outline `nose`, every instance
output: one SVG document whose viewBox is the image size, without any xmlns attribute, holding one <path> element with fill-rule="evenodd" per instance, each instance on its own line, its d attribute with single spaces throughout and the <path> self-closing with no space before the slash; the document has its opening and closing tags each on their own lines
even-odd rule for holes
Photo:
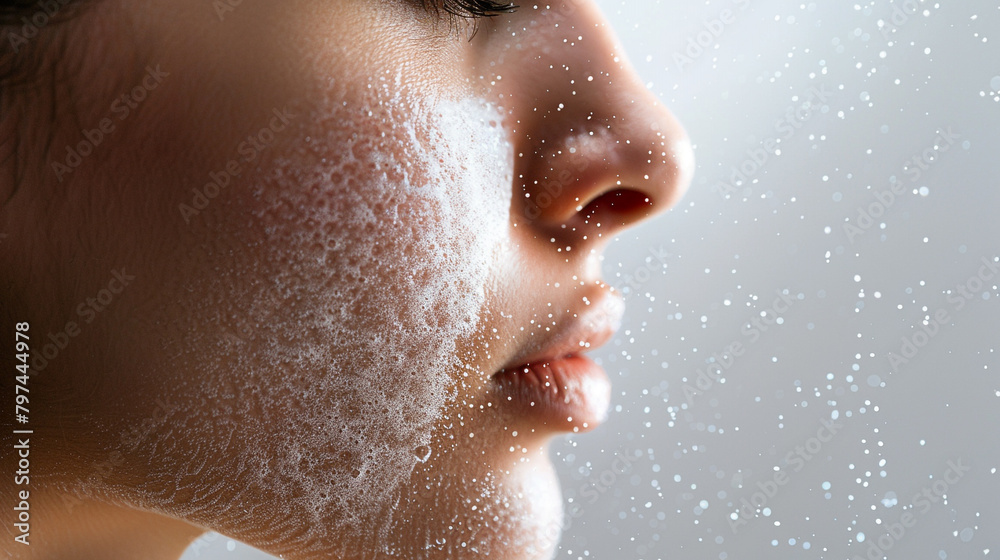
<svg viewBox="0 0 1000 560">
<path fill-rule="evenodd" d="M 693 153 L 686 133 L 670 112 L 648 91 L 624 56 L 622 48 L 594 4 L 587 0 L 556 2 L 547 10 L 526 6 L 511 19 L 521 42 L 508 51 L 503 64 L 504 101 L 511 113 L 515 161 L 512 221 L 519 227 L 536 228 L 547 236 L 574 242 L 599 240 L 672 207 L 688 187 L 693 167 Z"/>
</svg>

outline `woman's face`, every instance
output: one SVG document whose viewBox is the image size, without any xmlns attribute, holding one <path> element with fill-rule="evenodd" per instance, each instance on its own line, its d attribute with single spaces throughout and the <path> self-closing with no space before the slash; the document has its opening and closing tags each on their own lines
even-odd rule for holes
<svg viewBox="0 0 1000 560">
<path fill-rule="evenodd" d="M 69 380 L 77 413 L 66 441 L 52 445 L 71 460 L 58 482 L 85 503 L 94 498 L 179 518 L 289 558 L 549 558 L 558 542 L 560 496 L 544 446 L 554 433 L 589 430 L 602 419 L 611 392 L 606 375 L 579 353 L 608 339 L 621 314 L 620 297 L 599 278 L 601 250 L 622 228 L 671 206 L 687 185 L 691 152 L 681 128 L 638 80 L 596 8 L 585 0 L 535 4 L 472 25 L 405 0 L 286 0 L 280 2 L 172 0 L 149 3 L 100 2 L 66 25 L 76 69 L 60 79 L 77 119 L 57 119 L 50 155 L 38 172 L 39 195 L 23 187 L 9 204 L 34 220 L 19 230 L 50 279 L 26 298 L 45 318 L 31 328 L 41 337 L 74 321 L 80 329 L 55 357 L 34 364 L 49 379 Z M 110 476 L 86 465 L 114 455 Z M 85 303 L 110 286 L 113 299 Z"/>
</svg>

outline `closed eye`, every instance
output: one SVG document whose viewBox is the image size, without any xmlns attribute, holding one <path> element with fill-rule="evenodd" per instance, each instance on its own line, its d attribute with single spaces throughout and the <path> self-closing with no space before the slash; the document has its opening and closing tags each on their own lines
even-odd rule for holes
<svg viewBox="0 0 1000 560">
<path fill-rule="evenodd" d="M 511 2 L 507 2 L 487 0 L 422 0 L 426 8 L 438 11 L 443 10 L 448 13 L 460 17 L 474 19 L 493 17 L 513 12 L 519 7 Z"/>
</svg>

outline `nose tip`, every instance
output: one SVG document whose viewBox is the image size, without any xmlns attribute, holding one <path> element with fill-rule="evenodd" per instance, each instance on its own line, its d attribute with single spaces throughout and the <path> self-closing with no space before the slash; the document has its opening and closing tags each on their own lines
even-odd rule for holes
<svg viewBox="0 0 1000 560">
<path fill-rule="evenodd" d="M 533 79 L 530 109 L 519 118 L 523 134 L 519 143 L 519 178 L 524 190 L 520 203 L 523 219 L 553 235 L 573 235 L 586 239 L 600 239 L 662 212 L 674 205 L 688 188 L 693 170 L 693 152 L 688 136 L 673 115 L 649 92 L 621 53 L 621 48 L 595 9 L 576 13 L 576 21 L 560 22 L 562 28 L 583 39 L 575 47 L 532 60 L 522 68 L 522 77 Z M 559 56 L 561 71 L 553 71 L 555 57 Z"/>
<path fill-rule="evenodd" d="M 687 135 L 670 113 L 658 103 L 646 111 L 633 110 L 633 114 L 630 123 L 622 123 L 617 134 L 604 140 L 601 154 L 584 155 L 590 170 L 580 173 L 576 191 L 571 198 L 575 205 L 567 204 L 560 213 L 557 207 L 543 217 L 552 223 L 574 223 L 579 227 L 599 228 L 604 235 L 630 226 L 661 213 L 673 206 L 687 190 L 693 170 L 693 152 Z"/>
<path fill-rule="evenodd" d="M 598 237 L 604 237 L 665 211 L 676 203 L 688 188 L 694 168 L 693 150 L 687 134 L 669 111 L 641 86 L 622 84 L 613 93 L 617 103 L 605 97 L 600 107 L 614 113 L 602 119 L 595 118 L 595 110 L 580 114 L 578 123 L 561 123 L 565 130 L 577 130 L 557 137 L 548 136 L 521 175 L 525 190 L 523 204 L 524 216 L 538 225 Z"/>
</svg>

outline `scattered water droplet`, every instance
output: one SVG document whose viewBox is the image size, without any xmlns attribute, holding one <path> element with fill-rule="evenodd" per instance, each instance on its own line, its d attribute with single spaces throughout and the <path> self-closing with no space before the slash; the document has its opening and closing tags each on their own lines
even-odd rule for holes
<svg viewBox="0 0 1000 560">
<path fill-rule="evenodd" d="M 424 445 L 418 447 L 414 450 L 414 454 L 418 461 L 422 463 L 427 461 L 431 455 L 431 447 Z"/>
</svg>

